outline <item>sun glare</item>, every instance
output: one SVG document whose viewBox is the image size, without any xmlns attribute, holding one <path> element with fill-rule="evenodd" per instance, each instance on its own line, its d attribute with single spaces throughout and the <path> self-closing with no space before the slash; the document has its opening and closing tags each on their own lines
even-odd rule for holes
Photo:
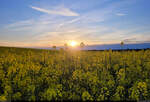
<svg viewBox="0 0 150 102">
<path fill-rule="evenodd" d="M 73 47 L 77 45 L 77 42 L 73 41 L 71 41 L 70 43 L 71 44 L 69 45 Z"/>
</svg>

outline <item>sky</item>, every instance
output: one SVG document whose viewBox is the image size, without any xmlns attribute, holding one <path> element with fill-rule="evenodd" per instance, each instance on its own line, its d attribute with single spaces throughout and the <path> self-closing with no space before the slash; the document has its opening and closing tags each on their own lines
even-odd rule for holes
<svg viewBox="0 0 150 102">
<path fill-rule="evenodd" d="M 150 42 L 150 11 L 149 13 L 150 8 L 149 3 L 150 5 L 150 0 L 0 0 L 0 46 L 9 46 L 32 47 L 46 47 L 55 45 L 58 46 L 62 46 L 67 43 L 71 41 L 75 41 L 78 43 L 83 42 L 87 45 L 112 44 L 120 43 L 122 40 L 126 43 L 141 43 Z"/>
</svg>

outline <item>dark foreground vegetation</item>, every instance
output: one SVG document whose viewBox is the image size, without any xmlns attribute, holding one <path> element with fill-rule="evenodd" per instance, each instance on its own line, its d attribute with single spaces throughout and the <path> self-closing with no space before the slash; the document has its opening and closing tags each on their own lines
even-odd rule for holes
<svg viewBox="0 0 150 102">
<path fill-rule="evenodd" d="M 150 50 L 132 51 L 79 51 L 60 51 L 40 50 L 30 49 L 14 48 L 10 48 L 0 47 L 0 101 L 11 100 L 41 101 L 48 100 L 46 101 L 55 100 L 94 100 L 98 101 L 107 100 L 150 100 Z"/>
</svg>

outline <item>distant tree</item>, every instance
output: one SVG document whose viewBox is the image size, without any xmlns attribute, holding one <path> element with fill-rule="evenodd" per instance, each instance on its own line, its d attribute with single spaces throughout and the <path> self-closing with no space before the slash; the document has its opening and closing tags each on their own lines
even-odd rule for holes
<svg viewBox="0 0 150 102">
<path fill-rule="evenodd" d="M 80 44 L 80 48 L 84 48 L 85 46 L 85 45 L 82 41 Z"/>
<path fill-rule="evenodd" d="M 56 50 L 56 46 L 52 46 L 53 49 Z"/>
<path fill-rule="evenodd" d="M 65 42 L 64 46 L 67 51 L 68 48 L 68 44 L 66 43 Z"/>
<path fill-rule="evenodd" d="M 123 49 L 124 42 L 122 40 L 120 44 L 121 45 L 121 49 Z"/>
<path fill-rule="evenodd" d="M 65 49 L 61 48 L 60 47 L 60 51 L 63 51 Z"/>
</svg>

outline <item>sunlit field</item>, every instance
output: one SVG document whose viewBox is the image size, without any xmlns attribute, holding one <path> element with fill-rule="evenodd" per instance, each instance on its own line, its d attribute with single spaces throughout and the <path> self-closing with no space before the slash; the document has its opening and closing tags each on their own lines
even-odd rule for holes
<svg viewBox="0 0 150 102">
<path fill-rule="evenodd" d="M 110 100 L 114 101 L 123 100 L 149 100 L 150 98 L 150 50 L 130 51 L 94 51 L 81 51 L 59 50 L 42 50 L 34 49 L 14 48 L 0 47 L 0 101 L 18 100 L 37 101 L 41 101 L 48 100 L 46 101 L 55 100 L 83 100 L 81 101 L 90 100 L 97 101 Z"/>
</svg>

